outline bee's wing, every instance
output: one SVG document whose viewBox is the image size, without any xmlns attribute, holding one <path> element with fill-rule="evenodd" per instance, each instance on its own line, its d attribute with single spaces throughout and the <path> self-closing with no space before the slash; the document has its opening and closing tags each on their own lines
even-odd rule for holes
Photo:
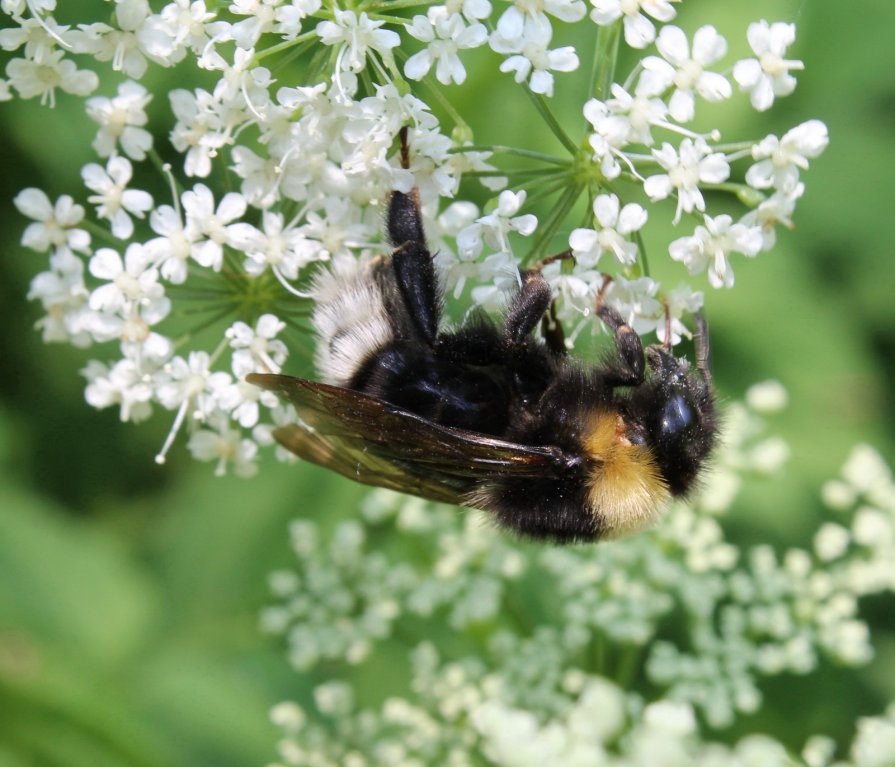
<svg viewBox="0 0 895 767">
<path fill-rule="evenodd" d="M 273 436 L 287 449 L 303 458 L 362 483 L 389 488 L 442 502 L 464 504 L 472 490 L 484 480 L 527 476 L 536 477 L 552 474 L 560 465 L 563 456 L 556 448 L 521 445 L 473 432 L 442 426 L 376 398 L 348 389 L 288 376 L 254 374 L 247 377 L 249 383 L 275 392 L 294 406 L 300 422 L 276 429 Z"/>
</svg>

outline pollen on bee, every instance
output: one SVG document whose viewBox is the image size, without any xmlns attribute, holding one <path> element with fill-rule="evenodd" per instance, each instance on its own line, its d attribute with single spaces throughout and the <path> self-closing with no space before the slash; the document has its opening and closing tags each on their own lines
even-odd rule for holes
<svg viewBox="0 0 895 767">
<path fill-rule="evenodd" d="M 628 437 L 627 426 L 620 413 L 597 411 L 591 417 L 584 430 L 582 445 L 593 466 L 588 479 L 587 500 L 592 513 L 599 520 L 602 538 L 615 538 L 637 531 L 651 525 L 670 499 L 670 492 L 650 449 L 644 445 L 633 444 Z"/>
</svg>

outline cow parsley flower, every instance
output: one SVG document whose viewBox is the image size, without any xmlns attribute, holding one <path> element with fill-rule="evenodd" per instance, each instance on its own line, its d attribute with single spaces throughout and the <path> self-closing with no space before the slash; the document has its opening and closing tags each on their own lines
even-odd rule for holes
<svg viewBox="0 0 895 767">
<path fill-rule="evenodd" d="M 720 101 L 730 97 L 732 92 L 730 84 L 724 76 L 718 73 L 706 71 L 707 67 L 717 62 L 727 54 L 727 43 L 714 27 L 707 25 L 698 29 L 693 38 L 692 51 L 685 34 L 679 27 L 669 25 L 662 28 L 656 40 L 656 46 L 662 57 L 648 57 L 643 60 L 644 73 L 657 81 L 648 88 L 656 92 L 661 92 L 670 87 L 674 87 L 668 106 L 669 114 L 678 122 L 688 122 L 693 119 L 695 112 L 695 93 L 710 102 Z"/>
<path fill-rule="evenodd" d="M 636 261 L 637 245 L 626 238 L 645 226 L 648 213 L 637 203 L 630 203 L 621 208 L 617 195 L 599 195 L 594 201 L 593 208 L 594 218 L 600 229 L 581 228 L 573 230 L 569 238 L 569 244 L 578 263 L 584 266 L 594 266 L 604 252 L 609 252 L 622 264 L 632 264 Z"/>
<path fill-rule="evenodd" d="M 532 92 L 548 96 L 553 96 L 554 84 L 553 71 L 570 72 L 578 68 L 579 61 L 573 47 L 568 46 L 551 50 L 548 48 L 552 35 L 552 27 L 546 20 L 540 21 L 536 18 L 526 18 L 522 24 L 505 24 L 492 34 L 489 43 L 492 49 L 499 53 L 509 54 L 499 69 L 503 72 L 514 72 L 514 79 L 518 82 L 528 81 Z"/>
<path fill-rule="evenodd" d="M 112 314 L 124 313 L 138 308 L 141 314 L 152 325 L 170 312 L 170 302 L 164 294 L 164 288 L 158 281 L 158 272 L 152 265 L 151 257 L 144 247 L 134 242 L 127 249 L 123 258 L 115 251 L 109 248 L 100 248 L 90 260 L 89 271 L 94 277 L 107 282 L 92 291 L 89 301 L 90 307 L 96 311 Z"/>
<path fill-rule="evenodd" d="M 807 170 L 809 165 L 808 161 L 820 155 L 828 145 L 828 135 L 826 125 L 818 120 L 810 120 L 791 129 L 780 139 L 772 135 L 768 136 L 752 148 L 752 156 L 758 162 L 747 170 L 746 180 L 749 185 L 757 189 L 766 189 L 772 187 L 778 190 L 793 190 L 799 182 L 799 170 Z"/>
<path fill-rule="evenodd" d="M 116 156 L 110 158 L 105 169 L 94 163 L 86 165 L 82 170 L 82 177 L 86 186 L 96 193 L 88 197 L 88 201 L 96 205 L 98 218 L 109 220 L 113 236 L 120 239 L 127 239 L 133 234 L 134 228 L 130 215 L 142 218 L 153 206 L 152 197 L 144 191 L 125 188 L 132 178 L 132 165 L 125 157 Z"/>
<path fill-rule="evenodd" d="M 666 172 L 648 177 L 644 182 L 644 190 L 652 200 L 661 200 L 676 192 L 678 199 L 674 223 L 680 220 L 682 212 L 705 211 L 705 200 L 699 187 L 700 183 L 720 183 L 727 179 L 730 171 L 729 164 L 721 153 L 713 152 L 707 143 L 701 139 L 692 140 L 685 137 L 677 150 L 669 143 L 663 143 L 661 149 L 653 150 L 653 155 Z"/>
<path fill-rule="evenodd" d="M 474 48 L 484 44 L 488 37 L 485 26 L 478 23 L 466 25 L 460 15 L 456 14 L 451 15 L 434 13 L 432 8 L 429 17 L 419 15 L 414 17 L 412 24 L 407 27 L 408 34 L 425 43 L 425 48 L 408 59 L 404 67 L 405 75 L 414 80 L 418 80 L 425 76 L 434 64 L 438 81 L 445 85 L 454 82 L 460 84 L 466 80 L 466 71 L 457 54 L 458 50 Z"/>
<path fill-rule="evenodd" d="M 224 247 L 236 233 L 233 222 L 244 214 L 247 206 L 245 198 L 239 193 L 231 192 L 224 195 L 216 207 L 212 191 L 205 184 L 197 184 L 190 190 L 183 193 L 182 201 L 186 222 L 186 228 L 191 234 L 190 256 L 200 265 L 218 271 L 222 268 Z"/>
<path fill-rule="evenodd" d="M 671 21 L 676 16 L 676 10 L 672 4 L 680 0 L 590 0 L 594 7 L 589 16 L 597 25 L 610 25 L 623 18 L 625 41 L 633 48 L 642 49 L 654 41 L 656 36 L 655 27 L 649 17 L 661 22 Z"/>
<path fill-rule="evenodd" d="M 91 239 L 87 231 L 78 227 L 83 220 L 85 211 L 83 207 L 75 203 L 71 196 L 63 195 L 53 204 L 42 190 L 31 187 L 21 190 L 14 199 L 14 203 L 19 212 L 35 221 L 24 230 L 21 241 L 23 245 L 39 252 L 65 247 L 73 251 L 84 253 L 89 252 Z"/>
<path fill-rule="evenodd" d="M 705 216 L 705 225 L 699 225 L 692 236 L 680 238 L 669 245 L 669 252 L 672 258 L 685 264 L 690 274 L 697 274 L 707 269 L 709 283 L 716 288 L 724 287 L 731 288 L 734 283 L 734 274 L 728 260 L 730 253 L 737 252 L 752 258 L 760 251 L 763 243 L 761 233 L 756 227 L 741 223 L 735 223 L 729 215 L 723 214 L 716 217 Z"/>
<path fill-rule="evenodd" d="M 99 409 L 115 405 L 119 406 L 120 419 L 124 422 L 142 422 L 152 415 L 151 402 L 154 394 L 150 374 L 135 359 L 123 358 L 111 366 L 94 360 L 81 371 L 88 382 L 85 392 L 85 398 L 90 405 Z"/>
<path fill-rule="evenodd" d="M 400 43 L 400 37 L 396 32 L 382 28 L 385 22 L 380 20 L 371 20 L 364 10 L 359 15 L 352 11 L 334 10 L 334 21 L 321 21 L 316 28 L 317 33 L 323 43 L 332 46 L 339 45 L 339 70 L 356 73 L 364 69 L 367 57 L 372 50 L 382 56 L 391 56 L 391 50 Z"/>
<path fill-rule="evenodd" d="M 42 104 L 54 107 L 56 88 L 73 95 L 85 96 L 95 91 L 99 84 L 99 80 L 96 74 L 90 70 L 79 70 L 72 60 L 64 58 L 64 52 L 56 50 L 48 53 L 38 60 L 15 58 L 6 65 L 6 72 L 10 86 L 14 88 L 22 98 L 28 99 L 39 96 Z"/>
<path fill-rule="evenodd" d="M 86 100 L 87 115 L 101 126 L 92 145 L 100 157 L 108 157 L 114 153 L 119 145 L 123 153 L 133 160 L 142 161 L 152 146 L 152 136 L 144 127 L 148 121 L 145 110 L 152 98 L 144 86 L 136 82 L 126 81 L 118 86 L 117 96 L 112 98 L 96 97 Z"/>
<path fill-rule="evenodd" d="M 801 61 L 784 58 L 787 49 L 795 40 L 795 25 L 781 22 L 770 24 L 764 20 L 749 25 L 747 35 L 750 46 L 757 57 L 738 61 L 733 68 L 733 76 L 742 90 L 749 93 L 752 106 L 759 111 L 765 111 L 772 106 L 776 97 L 789 95 L 794 90 L 796 83 L 795 77 L 790 74 L 791 70 L 801 70 L 804 66 Z"/>
</svg>

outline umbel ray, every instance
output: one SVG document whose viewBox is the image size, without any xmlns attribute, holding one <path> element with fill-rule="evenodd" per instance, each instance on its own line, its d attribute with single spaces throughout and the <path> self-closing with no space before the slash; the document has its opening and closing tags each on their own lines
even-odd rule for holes
<svg viewBox="0 0 895 767">
<path fill-rule="evenodd" d="M 641 339 L 612 307 L 600 303 L 596 313 L 613 334 L 614 346 L 599 364 L 584 365 L 571 359 L 557 334 L 533 335 L 551 305 L 551 289 L 537 269 L 525 272 L 500 324 L 476 313 L 459 329 L 441 331 L 442 297 L 423 229 L 417 190 L 391 193 L 387 211 L 387 231 L 393 252 L 367 262 L 345 261 L 321 272 L 314 285 L 318 369 L 325 382 L 272 374 L 251 374 L 247 381 L 276 393 L 294 406 L 298 421 L 274 430 L 275 439 L 296 455 L 360 482 L 488 512 L 500 526 L 528 538 L 564 542 L 618 537 L 654 523 L 669 499 L 690 491 L 717 438 L 717 425 L 705 322 L 698 316 L 695 366 L 673 356 L 670 346 L 652 345 L 644 349 Z M 402 131 L 402 166 L 409 166 L 406 131 Z"/>
</svg>

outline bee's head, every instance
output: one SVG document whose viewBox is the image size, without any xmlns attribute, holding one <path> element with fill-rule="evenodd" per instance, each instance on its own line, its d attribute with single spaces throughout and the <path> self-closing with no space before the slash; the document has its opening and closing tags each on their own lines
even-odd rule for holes
<svg viewBox="0 0 895 767">
<path fill-rule="evenodd" d="M 685 358 L 676 358 L 667 347 L 656 345 L 647 348 L 646 357 L 651 373 L 646 382 L 633 393 L 629 402 L 632 419 L 638 424 L 643 440 L 650 448 L 673 495 L 685 494 L 691 487 L 715 440 L 716 422 L 709 364 L 708 344 L 704 321 L 700 320 L 697 338 L 697 363 L 694 370 Z"/>
</svg>

